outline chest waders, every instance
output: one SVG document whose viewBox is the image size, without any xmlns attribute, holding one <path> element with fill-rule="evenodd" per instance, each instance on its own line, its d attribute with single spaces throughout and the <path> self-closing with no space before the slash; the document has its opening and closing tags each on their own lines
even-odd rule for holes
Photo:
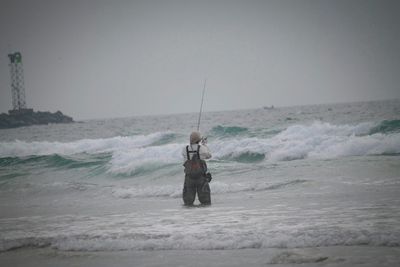
<svg viewBox="0 0 400 267">
<path fill-rule="evenodd" d="M 206 177 L 207 166 L 205 161 L 201 160 L 199 154 L 200 146 L 197 147 L 197 151 L 189 151 L 189 146 L 186 147 L 187 155 L 187 159 L 184 165 L 185 167 L 185 179 L 183 189 L 183 198 L 184 204 L 188 206 L 193 205 L 195 198 L 197 193 L 198 198 L 200 203 L 204 205 L 211 205 L 210 189 L 208 181 Z M 193 153 L 192 159 L 190 159 L 190 153 Z"/>
</svg>

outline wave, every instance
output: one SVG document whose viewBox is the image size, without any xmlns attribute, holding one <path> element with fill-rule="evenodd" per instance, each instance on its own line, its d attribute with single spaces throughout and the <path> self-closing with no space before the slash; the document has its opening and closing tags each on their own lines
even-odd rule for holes
<svg viewBox="0 0 400 267">
<path fill-rule="evenodd" d="M 384 134 L 400 132 L 400 120 L 384 120 L 370 130 L 369 133 L 370 135 L 378 133 L 380 133 Z"/>
<path fill-rule="evenodd" d="M 16 157 L 39 156 L 56 154 L 59 155 L 71 155 L 83 153 L 92 154 L 104 153 L 117 151 L 123 149 L 132 149 L 157 144 L 158 142 L 163 143 L 173 138 L 173 134 L 170 132 L 158 132 L 147 135 L 127 136 L 120 136 L 102 139 L 84 139 L 72 142 L 65 143 L 57 142 L 27 142 L 18 140 L 14 142 L 4 142 L 0 143 L 0 158 L 11 157 Z"/>
<path fill-rule="evenodd" d="M 51 155 L 41 156 L 32 156 L 20 158 L 16 157 L 12 157 L 0 158 L 0 166 L 13 166 L 30 165 L 60 168 L 78 168 L 95 166 L 99 165 L 103 165 L 108 162 L 111 157 L 108 153 L 104 154 L 97 154 L 95 155 L 81 154 L 70 156 L 63 156 L 55 154 Z"/>
<path fill-rule="evenodd" d="M 384 155 L 394 155 L 400 153 L 400 133 L 392 133 L 388 134 L 378 133 L 367 135 L 373 126 L 371 123 L 364 123 L 356 125 L 334 125 L 327 123 L 315 122 L 310 125 L 296 125 L 290 126 L 276 135 L 270 138 L 248 138 L 224 140 L 220 140 L 210 144 L 210 148 L 214 151 L 214 157 L 218 159 L 239 159 L 242 157 L 251 156 L 254 160 L 250 162 L 259 161 L 263 156 L 268 160 L 283 161 L 308 158 L 316 158 L 325 159 L 349 156 Z"/>
<path fill-rule="evenodd" d="M 108 173 L 119 175 L 134 175 L 156 170 L 163 167 L 167 164 L 175 163 L 180 160 L 179 156 L 180 154 L 179 149 L 171 149 L 169 145 L 162 145 L 169 142 L 175 138 L 175 134 L 170 132 L 158 132 L 153 134 L 124 137 L 117 137 L 102 139 L 85 139 L 67 143 L 53 142 L 27 142 L 19 141 L 4 143 L 0 143 L 0 166 L 7 167 L 16 166 L 37 167 L 35 168 L 43 167 L 61 169 L 88 168 L 95 167 L 101 167 L 96 169 L 96 174 Z"/>
<path fill-rule="evenodd" d="M 285 161 L 309 158 L 314 159 L 329 159 L 350 156 L 389 155 L 400 155 L 400 133 L 393 130 L 397 122 L 392 121 L 379 123 L 381 129 L 384 125 L 391 125 L 390 131 L 386 128 L 380 132 L 369 134 L 378 125 L 373 123 L 363 123 L 355 125 L 333 125 L 328 123 L 316 122 L 309 125 L 294 125 L 290 126 L 271 137 L 257 137 L 235 136 L 213 140 L 209 140 L 209 147 L 212 152 L 214 160 L 223 162 L 257 163 L 265 161 Z M 0 166 L 37 162 L 41 162 L 47 167 L 74 168 L 95 165 L 102 165 L 101 171 L 112 175 L 133 176 L 152 172 L 171 167 L 177 171 L 183 162 L 182 151 L 185 144 L 181 143 L 173 143 L 176 138 L 176 134 L 169 132 L 160 132 L 152 134 L 127 137 L 116 137 L 104 139 L 86 139 L 68 143 L 50 142 L 28 142 L 18 141 L 6 143 L 0 143 Z"/>
<path fill-rule="evenodd" d="M 167 145 L 138 148 L 117 151 L 113 153 L 108 171 L 110 173 L 118 175 L 135 175 L 145 173 L 156 170 L 171 164 L 176 165 L 183 163 L 183 158 L 181 154 L 183 148 L 183 144 L 167 144 Z"/>
<path fill-rule="evenodd" d="M 167 144 L 172 142 L 176 139 L 177 135 L 175 133 L 169 132 L 164 132 L 160 137 L 160 138 L 152 143 L 151 142 L 151 146 L 159 146 Z"/>
<path fill-rule="evenodd" d="M 25 247 L 50 247 L 54 249 L 68 251 L 107 251 L 130 250 L 213 250 L 259 248 L 291 248 L 337 246 L 352 246 L 363 245 L 400 247 L 400 233 L 396 225 L 384 224 L 388 227 L 376 228 L 375 224 L 353 225 L 353 217 L 340 217 L 341 222 L 332 227 L 334 217 L 322 217 L 320 213 L 313 214 L 306 224 L 304 214 L 292 215 L 286 215 L 280 211 L 241 209 L 230 210 L 225 208 L 215 208 L 211 207 L 195 213 L 189 209 L 170 209 L 163 212 L 154 212 L 147 214 L 137 213 L 96 216 L 77 216 L 69 215 L 46 217 L 41 216 L 3 219 L 1 221 L 4 230 L 0 242 L 0 252 Z M 279 226 L 272 223 L 279 217 Z M 382 222 L 378 219 L 374 222 Z"/>
<path fill-rule="evenodd" d="M 221 137 L 233 136 L 240 135 L 244 134 L 248 132 L 248 128 L 236 126 L 223 126 L 220 125 L 213 127 L 210 132 L 213 135 Z"/>
</svg>

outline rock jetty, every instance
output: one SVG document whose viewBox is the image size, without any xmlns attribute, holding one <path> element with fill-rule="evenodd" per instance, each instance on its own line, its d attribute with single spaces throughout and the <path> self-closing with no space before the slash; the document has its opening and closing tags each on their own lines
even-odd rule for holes
<svg viewBox="0 0 400 267">
<path fill-rule="evenodd" d="M 54 123 L 69 123 L 74 122 L 72 117 L 66 116 L 60 111 L 53 113 L 46 111 L 47 112 L 38 111 L 36 112 L 31 109 L 21 109 L 19 110 L 9 110 L 8 114 L 4 113 L 0 114 L 0 129 L 11 128 L 34 125 L 40 125 Z"/>
</svg>

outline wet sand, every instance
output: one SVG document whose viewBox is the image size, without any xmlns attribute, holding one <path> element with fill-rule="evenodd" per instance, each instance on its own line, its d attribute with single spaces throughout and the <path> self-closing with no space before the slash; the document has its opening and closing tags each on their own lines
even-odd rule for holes
<svg viewBox="0 0 400 267">
<path fill-rule="evenodd" d="M 0 266 L 41 266 L 45 267 L 82 266 L 88 267 L 115 266 L 144 266 L 149 267 L 162 266 L 166 267 L 189 266 L 230 266 L 244 266 L 248 267 L 259 266 L 353 266 L 373 267 L 378 266 L 400 266 L 400 247 L 342 246 L 336 247 L 327 247 L 292 249 L 280 249 L 276 248 L 264 249 L 220 250 L 172 250 L 150 251 L 125 251 L 103 252 L 80 252 L 60 251 L 47 248 L 27 248 L 9 251 L 0 253 Z"/>
</svg>

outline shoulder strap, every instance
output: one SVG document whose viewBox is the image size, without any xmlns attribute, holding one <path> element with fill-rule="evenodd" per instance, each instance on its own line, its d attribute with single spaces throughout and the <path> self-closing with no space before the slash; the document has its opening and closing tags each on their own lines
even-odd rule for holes
<svg viewBox="0 0 400 267">
<path fill-rule="evenodd" d="M 189 145 L 186 146 L 186 149 L 187 159 L 190 160 L 190 155 L 188 154 L 192 153 L 196 153 L 199 160 L 200 158 L 200 146 L 198 143 L 197 150 L 198 151 L 192 151 L 194 150 L 189 151 Z M 193 149 L 192 147 L 191 145 L 191 149 Z"/>
<path fill-rule="evenodd" d="M 190 160 L 189 151 L 188 147 L 189 148 L 188 144 L 186 147 L 187 159 L 188 160 Z"/>
<path fill-rule="evenodd" d="M 198 143 L 197 151 L 197 155 L 199 160 L 200 160 L 200 146 Z"/>
</svg>

